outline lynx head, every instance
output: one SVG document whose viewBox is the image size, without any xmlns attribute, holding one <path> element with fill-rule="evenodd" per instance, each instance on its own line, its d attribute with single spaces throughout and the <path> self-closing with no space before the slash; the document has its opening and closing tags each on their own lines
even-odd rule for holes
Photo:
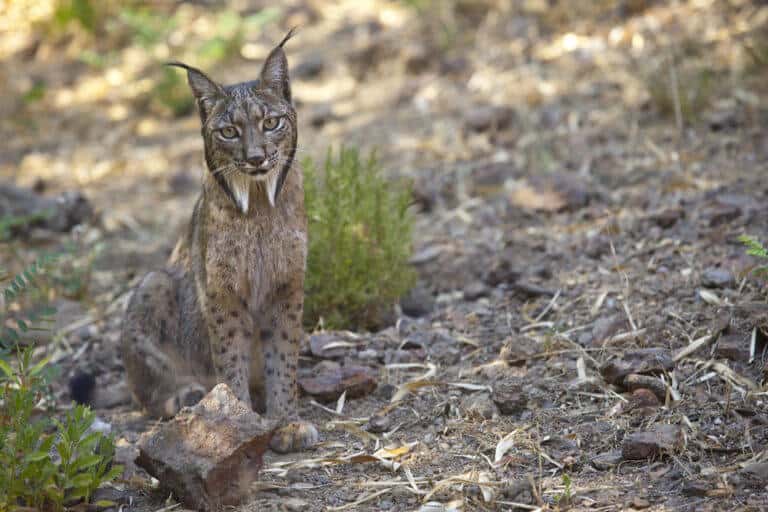
<svg viewBox="0 0 768 512">
<path fill-rule="evenodd" d="M 221 187 L 243 213 L 248 211 L 251 190 L 262 189 L 273 207 L 293 162 L 297 139 L 297 119 L 292 103 L 287 60 L 282 46 L 294 34 L 292 29 L 280 43 L 271 51 L 263 65 L 259 79 L 227 86 L 218 84 L 201 71 L 181 63 L 168 63 L 187 70 L 188 83 L 196 99 L 201 120 L 207 167 Z"/>
</svg>

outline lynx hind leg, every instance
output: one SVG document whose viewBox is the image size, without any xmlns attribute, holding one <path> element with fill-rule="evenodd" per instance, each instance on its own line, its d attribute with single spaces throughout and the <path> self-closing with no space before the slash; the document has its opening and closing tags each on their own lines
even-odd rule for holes
<svg viewBox="0 0 768 512">
<path fill-rule="evenodd" d="M 165 272 L 151 272 L 144 278 L 131 297 L 125 316 L 120 347 L 129 387 L 139 403 L 151 416 L 161 418 L 173 417 L 183 406 L 193 405 L 204 396 L 206 389 L 190 377 L 188 372 L 180 372 L 179 364 L 180 348 L 180 313 L 175 280 Z"/>
</svg>

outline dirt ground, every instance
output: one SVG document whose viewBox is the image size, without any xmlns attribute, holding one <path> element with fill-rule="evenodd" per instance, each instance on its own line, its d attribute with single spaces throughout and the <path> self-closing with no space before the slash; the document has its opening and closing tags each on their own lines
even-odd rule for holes
<svg viewBox="0 0 768 512">
<path fill-rule="evenodd" d="M 742 233 L 768 239 L 768 81 L 768 7 L 756 0 L 596 1 L 439 0 L 418 2 L 291 0 L 261 32 L 245 35 L 236 55 L 216 66 L 214 75 L 226 83 L 254 78 L 267 49 L 293 24 L 301 28 L 287 48 L 300 122 L 300 154 L 323 159 L 328 147 L 340 144 L 376 150 L 388 174 L 413 179 L 417 221 L 412 262 L 420 274 L 418 288 L 402 301 L 398 324 L 376 333 L 329 333 L 304 347 L 301 364 L 306 373 L 323 360 L 370 367 L 379 385 L 374 392 L 341 403 L 303 396 L 301 413 L 320 428 L 323 442 L 313 450 L 288 456 L 268 454 L 251 502 L 237 510 L 768 510 L 767 285 L 750 270 L 758 263 L 737 239 Z M 204 1 L 180 5 L 160 2 L 154 7 L 183 14 L 167 45 L 118 44 L 116 35 L 41 37 L 34 7 L 0 3 L 0 79 L 6 92 L 0 99 L 0 177 L 50 194 L 79 189 L 94 206 L 95 219 L 69 235 L 36 230 L 5 245 L 11 268 L 37 249 L 73 239 L 88 260 L 82 294 L 56 297 L 61 315 L 49 351 L 64 369 L 59 396 L 68 404 L 65 378 L 80 367 L 95 371 L 102 395 L 96 412 L 114 427 L 126 476 L 106 492 L 126 510 L 182 510 L 133 463 L 138 436 L 152 425 L 126 397 L 116 346 L 125 299 L 139 275 L 163 263 L 191 212 L 202 167 L 198 120 L 193 112 L 176 117 L 147 99 L 155 67 L 203 34 L 217 8 Z M 84 64 L 84 54 L 113 48 L 102 66 Z M 267 2 L 232 2 L 230 8 L 258 12 Z M 323 340 L 348 342 L 322 351 Z"/>
</svg>

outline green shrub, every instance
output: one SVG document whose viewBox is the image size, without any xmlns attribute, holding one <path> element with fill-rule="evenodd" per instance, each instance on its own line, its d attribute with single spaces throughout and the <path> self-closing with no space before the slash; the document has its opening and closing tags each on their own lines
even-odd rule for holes
<svg viewBox="0 0 768 512">
<path fill-rule="evenodd" d="M 309 248 L 306 287 L 305 322 L 310 327 L 320 321 L 328 328 L 380 328 L 385 317 L 397 301 L 414 283 L 414 273 L 407 263 L 412 251 L 411 239 L 413 219 L 409 210 L 410 190 L 401 183 L 390 181 L 382 176 L 380 166 L 373 154 L 363 161 L 356 150 L 341 148 L 336 158 L 329 150 L 322 173 L 310 159 L 305 160 L 305 193 L 309 222 Z"/>
<path fill-rule="evenodd" d="M 34 324 L 40 317 L 10 320 L 8 313 L 9 305 L 16 302 L 25 292 L 35 288 L 35 277 L 56 261 L 56 256 L 44 256 L 16 276 L 0 276 L 0 280 L 8 282 L 2 292 L 4 306 L 0 312 L 0 344 L 3 348 L 0 358 L 0 511 L 29 507 L 41 510 L 63 510 L 70 505 L 89 500 L 96 489 L 122 473 L 122 467 L 112 465 L 114 446 L 112 438 L 89 430 L 95 418 L 89 408 L 78 406 L 69 411 L 62 421 L 52 417 L 51 411 L 39 408 L 40 404 L 53 404 L 48 381 L 55 368 L 50 366 L 47 359 L 33 361 L 34 345 L 18 349 L 19 334 L 40 328 Z M 15 363 L 9 357 L 9 347 L 16 344 Z M 112 503 L 101 502 L 97 505 L 108 506 Z"/>
<path fill-rule="evenodd" d="M 761 265 L 752 270 L 763 275 L 768 276 L 768 249 L 760 241 L 753 237 L 746 235 L 741 235 L 739 239 L 747 248 L 747 254 L 757 257 L 765 261 L 765 265 Z"/>
</svg>

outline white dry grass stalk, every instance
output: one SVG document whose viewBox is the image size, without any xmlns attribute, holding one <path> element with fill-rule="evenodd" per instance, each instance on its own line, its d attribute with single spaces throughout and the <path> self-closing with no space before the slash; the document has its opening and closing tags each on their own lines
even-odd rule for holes
<svg viewBox="0 0 768 512">
<path fill-rule="evenodd" d="M 712 335 L 706 335 L 693 341 L 679 351 L 673 356 L 673 360 L 676 362 L 691 355 L 701 348 L 713 341 L 715 337 Z"/>
<path fill-rule="evenodd" d="M 336 507 L 327 507 L 326 510 L 338 512 L 341 511 L 355 509 L 355 508 L 384 494 L 388 493 L 393 489 L 388 488 L 380 491 L 375 492 L 366 496 L 355 501 L 342 506 Z"/>
</svg>

